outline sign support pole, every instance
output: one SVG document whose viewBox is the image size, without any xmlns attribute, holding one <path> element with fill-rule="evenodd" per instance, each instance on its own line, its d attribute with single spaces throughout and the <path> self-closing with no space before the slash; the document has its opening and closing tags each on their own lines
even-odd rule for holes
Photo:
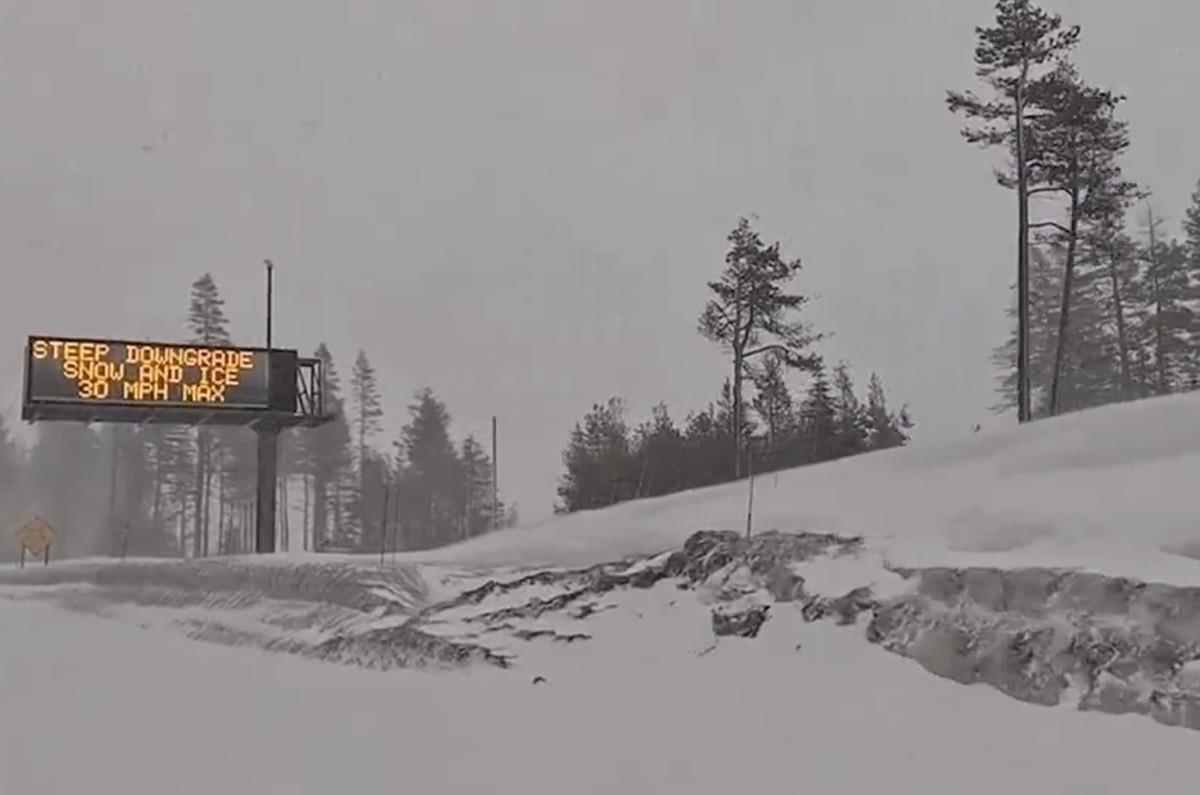
<svg viewBox="0 0 1200 795">
<path fill-rule="evenodd" d="M 276 552 L 276 509 L 277 487 L 277 463 L 279 428 L 274 422 L 266 421 L 256 427 L 257 439 L 257 484 L 256 495 L 257 511 L 256 534 L 256 553 L 267 554 Z"/>
</svg>

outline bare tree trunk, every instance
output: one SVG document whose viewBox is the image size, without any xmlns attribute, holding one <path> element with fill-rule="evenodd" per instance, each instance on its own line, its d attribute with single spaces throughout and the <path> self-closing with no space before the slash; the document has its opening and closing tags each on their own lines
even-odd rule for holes
<svg viewBox="0 0 1200 795">
<path fill-rule="evenodd" d="M 1061 384 L 1067 347 L 1069 338 L 1069 315 L 1071 306 L 1080 209 L 1079 185 L 1073 184 L 1070 189 L 1070 211 L 1066 259 L 1060 304 L 1060 311 L 1054 365 L 1051 378 L 1050 415 L 1055 416 L 1059 414 L 1061 409 Z"/>
<path fill-rule="evenodd" d="M 179 537 L 179 545 L 180 555 L 183 559 L 187 557 L 187 549 L 186 522 L 187 516 L 186 503 L 182 501 L 179 513 L 179 527 L 178 531 Z"/>
<path fill-rule="evenodd" d="M 1158 394 L 1166 394 L 1166 368 L 1163 323 L 1163 311 L 1159 278 L 1159 267 L 1157 246 L 1156 229 L 1158 222 L 1155 218 L 1151 206 L 1147 204 L 1147 218 L 1149 238 L 1149 251 L 1151 282 L 1155 312 L 1155 359 Z"/>
<path fill-rule="evenodd" d="M 228 476 L 226 470 L 222 468 L 218 478 L 218 554 L 229 554 L 233 551 L 230 534 L 227 530 L 226 512 L 226 491 Z"/>
<path fill-rule="evenodd" d="M 162 515 L 163 469 L 163 462 L 155 460 L 152 510 L 151 523 L 154 533 L 162 533 L 164 528 L 161 527 Z"/>
<path fill-rule="evenodd" d="M 733 441 L 735 479 L 740 479 L 741 463 L 741 452 L 740 439 L 742 431 L 741 426 L 741 405 L 744 344 L 742 340 L 742 317 L 741 280 L 739 275 L 735 297 L 735 317 L 733 338 L 733 358 L 732 407 L 731 425 Z"/>
<path fill-rule="evenodd" d="M 1118 343 L 1120 367 L 1122 400 L 1130 399 L 1131 383 L 1131 378 L 1129 354 L 1129 347 L 1123 301 L 1120 280 L 1118 260 L 1114 249 L 1109 249 L 1108 254 L 1108 270 L 1118 335 Z"/>
<path fill-rule="evenodd" d="M 211 525 L 211 507 L 213 472 L 211 457 L 205 468 L 205 475 L 203 487 L 203 514 L 202 525 L 203 529 L 202 544 L 202 552 L 204 557 L 208 557 L 210 553 Z"/>
<path fill-rule="evenodd" d="M 206 452 L 207 440 L 203 429 L 199 429 L 197 433 L 197 454 L 195 483 L 192 548 L 194 558 L 200 558 L 202 551 L 201 545 L 204 495 L 204 485 L 206 477 Z"/>
<path fill-rule="evenodd" d="M 310 542 L 310 479 L 308 474 L 302 474 L 303 496 L 302 546 L 305 551 L 311 549 Z"/>
<path fill-rule="evenodd" d="M 1023 423 L 1031 420 L 1030 378 L 1029 373 L 1029 239 L 1028 184 L 1024 132 L 1025 92 L 1030 65 L 1026 59 L 1022 64 L 1016 90 L 1015 105 L 1017 191 L 1018 203 L 1018 336 L 1017 367 L 1018 421 Z"/>
</svg>

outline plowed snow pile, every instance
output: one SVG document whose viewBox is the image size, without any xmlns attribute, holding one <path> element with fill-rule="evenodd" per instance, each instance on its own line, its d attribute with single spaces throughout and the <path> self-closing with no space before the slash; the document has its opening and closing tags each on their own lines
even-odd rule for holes
<svg viewBox="0 0 1200 795">
<path fill-rule="evenodd" d="M 378 559 L 303 555 L 200 561 L 69 562 L 0 574 L 0 762 L 18 793 L 89 791 L 296 793 L 386 787 L 428 792 L 727 792 L 750 787 L 791 792 L 1128 792 L 1151 781 L 1159 792 L 1193 792 L 1199 772 L 1195 752 L 1200 709 L 1200 510 L 1188 498 L 1200 476 L 1200 398 L 1188 396 L 1108 408 L 940 446 L 923 446 L 761 477 L 755 488 L 755 535 L 745 539 L 746 482 L 561 518 L 427 554 Z"/>
</svg>

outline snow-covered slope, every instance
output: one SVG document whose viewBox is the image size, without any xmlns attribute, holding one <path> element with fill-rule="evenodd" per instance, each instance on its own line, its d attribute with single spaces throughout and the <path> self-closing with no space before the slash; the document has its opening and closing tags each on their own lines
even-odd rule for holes
<svg viewBox="0 0 1200 795">
<path fill-rule="evenodd" d="M 0 766 L 21 793 L 89 791 L 297 793 L 400 786 L 421 791 L 727 792 L 748 786 L 788 792 L 1127 792 L 1152 780 L 1161 792 L 1194 791 L 1196 734 L 1157 724 L 1200 727 L 1200 532 L 1190 494 L 1200 473 L 1200 395 L 1102 409 L 1030 426 L 760 477 L 755 484 L 755 538 L 745 540 L 746 482 L 566 517 L 431 552 L 390 558 L 300 555 L 197 561 L 74 561 L 0 574 Z M 1155 720 L 1119 718 L 1096 712 L 1147 715 Z M 456 671 L 438 676 L 402 668 Z"/>
<path fill-rule="evenodd" d="M 661 651 L 702 639 L 705 616 L 648 616 L 645 622 L 617 622 L 610 652 L 566 678 L 536 686 L 506 671 L 478 671 L 468 677 L 356 670 L 242 648 L 225 648 L 35 605 L 0 601 L 0 766 L 3 792 L 18 795 L 161 795 L 327 795 L 332 792 L 507 793 L 729 793 L 747 791 L 865 795 L 1119 794 L 1195 792 L 1196 735 L 1155 725 L 1024 705 L 985 688 L 966 688 L 928 675 L 902 658 L 868 652 L 855 634 L 823 624 L 777 623 L 752 643 L 727 644 L 702 657 L 681 658 Z"/>
<path fill-rule="evenodd" d="M 948 443 L 924 445 L 918 441 L 908 448 L 757 477 L 754 498 L 754 530 L 807 531 L 866 535 L 870 545 L 898 565 L 1075 566 L 1152 581 L 1200 585 L 1200 504 L 1195 493 L 1200 480 L 1200 395 L 1184 395 L 1113 406 L 1015 428 L 985 431 Z M 678 546 L 697 529 L 745 529 L 748 484 L 741 482 L 581 513 L 482 538 L 416 558 L 461 563 L 513 562 L 582 565 Z"/>
</svg>

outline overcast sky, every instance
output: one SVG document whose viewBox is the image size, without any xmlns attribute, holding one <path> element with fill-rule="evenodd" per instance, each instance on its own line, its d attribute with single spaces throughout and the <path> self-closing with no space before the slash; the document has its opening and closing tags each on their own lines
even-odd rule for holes
<svg viewBox="0 0 1200 795">
<path fill-rule="evenodd" d="M 1004 337 L 1007 288 L 1013 277 L 1013 199 L 991 181 L 994 156 L 963 144 L 943 101 L 945 89 L 972 85 L 973 26 L 989 21 L 992 3 L 981 0 L 602 0 L 386 0 L 300 3 L 295 0 L 3 0 L 0 4 L 0 341 L 0 409 L 17 416 L 22 342 L 31 333 L 181 340 L 189 284 L 211 271 L 226 298 L 236 342 L 263 344 L 263 257 L 278 264 L 276 344 L 309 351 L 325 340 L 345 374 L 358 347 L 365 348 L 381 375 L 391 444 L 413 390 L 429 384 L 450 405 L 454 433 L 487 436 L 491 414 L 500 416 L 500 486 L 529 519 L 548 513 L 568 431 L 594 401 L 623 395 L 637 421 L 662 399 L 680 416 L 714 396 L 727 369 L 720 355 L 694 332 L 707 281 L 721 271 L 726 235 L 740 214 L 757 214 L 763 235 L 806 264 L 799 288 L 819 295 L 809 314 L 820 329 L 836 332 L 823 351 L 850 361 L 860 381 L 877 369 L 895 403 L 910 403 L 920 441 L 967 432 L 994 401 L 990 348 Z M 1149 186 L 1174 231 L 1200 171 L 1198 4 L 1176 0 L 1073 0 L 1048 4 L 1084 28 L 1078 57 L 1086 77 L 1126 92 L 1134 142 L 1128 169 Z"/>
</svg>

